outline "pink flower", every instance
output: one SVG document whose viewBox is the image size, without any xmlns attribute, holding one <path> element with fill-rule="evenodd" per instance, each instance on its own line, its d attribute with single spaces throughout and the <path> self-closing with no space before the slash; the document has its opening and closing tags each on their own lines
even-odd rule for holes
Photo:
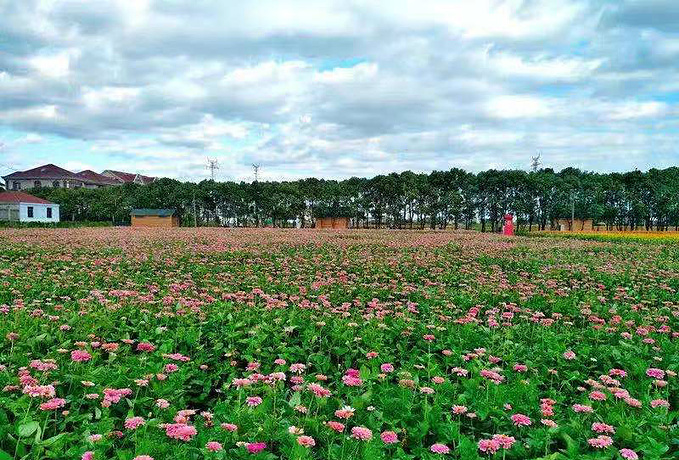
<svg viewBox="0 0 679 460">
<path fill-rule="evenodd" d="M 593 423 L 591 429 L 596 432 L 599 433 L 605 433 L 614 434 L 616 429 L 612 426 L 604 423 L 600 423 L 597 422 Z"/>
<path fill-rule="evenodd" d="M 262 402 L 262 398 L 257 396 L 251 396 L 253 397 L 248 397 L 246 400 L 247 405 L 251 407 L 255 407 L 261 404 Z"/>
<path fill-rule="evenodd" d="M 171 373 L 176 372 L 179 368 L 177 364 L 171 363 L 169 363 L 165 365 L 164 370 L 167 373 Z"/>
<path fill-rule="evenodd" d="M 41 403 L 40 408 L 41 410 L 45 411 L 58 409 L 62 407 L 66 404 L 65 400 L 61 398 L 53 398 L 42 404 Z"/>
<path fill-rule="evenodd" d="M 652 408 L 661 407 L 669 408 L 670 406 L 669 402 L 667 400 L 661 399 L 655 399 L 650 402 L 650 404 Z"/>
<path fill-rule="evenodd" d="M 576 355 L 573 351 L 569 350 L 563 353 L 563 357 L 568 360 L 572 360 L 575 359 Z"/>
<path fill-rule="evenodd" d="M 138 455 L 140 456 L 136 456 L 133 460 L 154 460 L 154 458 L 148 455 Z"/>
<path fill-rule="evenodd" d="M 344 430 L 345 426 L 345 425 L 339 422 L 333 421 L 330 421 L 326 422 L 326 426 L 327 426 L 334 431 L 338 432 L 342 432 Z"/>
<path fill-rule="evenodd" d="M 129 418 L 125 420 L 124 425 L 126 429 L 133 430 L 137 429 L 140 425 L 141 426 L 145 424 L 144 418 L 137 416 L 135 417 Z"/>
<path fill-rule="evenodd" d="M 223 423 L 219 426 L 223 429 L 230 432 L 234 432 L 238 430 L 238 426 L 236 424 L 228 423 Z"/>
<path fill-rule="evenodd" d="M 137 346 L 137 350 L 139 351 L 150 352 L 154 351 L 156 348 L 154 345 L 148 342 L 140 342 Z"/>
<path fill-rule="evenodd" d="M 308 389 L 314 393 L 316 397 L 325 398 L 329 397 L 332 393 L 327 389 L 318 384 L 314 383 L 312 383 L 308 385 Z"/>
<path fill-rule="evenodd" d="M 612 445 L 613 441 L 614 440 L 608 436 L 601 435 L 596 438 L 594 438 L 588 439 L 588 443 L 593 447 L 598 448 L 606 448 Z"/>
<path fill-rule="evenodd" d="M 430 447 L 430 451 L 434 453 L 443 454 L 448 454 L 450 451 L 449 447 L 448 447 L 444 444 L 436 443 L 431 446 Z"/>
<path fill-rule="evenodd" d="M 266 443 L 262 442 L 253 442 L 255 443 L 250 443 L 246 444 L 246 449 L 247 447 L 248 452 L 255 454 L 260 452 L 264 450 L 267 447 Z"/>
<path fill-rule="evenodd" d="M 223 446 L 218 442 L 214 441 L 211 441 L 206 443 L 206 449 L 213 452 L 219 451 L 223 450 Z"/>
<path fill-rule="evenodd" d="M 665 376 L 665 372 L 661 369 L 655 368 L 650 368 L 646 370 L 646 375 L 649 377 L 662 380 Z"/>
<path fill-rule="evenodd" d="M 306 367 L 306 365 L 299 363 L 295 363 L 290 366 L 290 372 L 296 373 L 299 374 L 305 371 Z"/>
<path fill-rule="evenodd" d="M 308 448 L 316 446 L 315 445 L 315 440 L 310 436 L 302 435 L 297 438 L 297 441 L 298 445 Z"/>
<path fill-rule="evenodd" d="M 381 371 L 384 373 L 390 373 L 394 371 L 394 366 L 390 363 L 383 363 L 380 367 Z"/>
<path fill-rule="evenodd" d="M 467 412 L 468 410 L 469 409 L 465 406 L 457 405 L 452 406 L 453 414 L 457 415 L 461 415 Z"/>
<path fill-rule="evenodd" d="M 515 414 L 511 416 L 511 418 L 515 426 L 528 426 L 532 423 L 529 417 L 523 414 Z"/>
<path fill-rule="evenodd" d="M 359 371 L 355 369 L 348 369 L 345 374 L 342 378 L 343 383 L 348 386 L 360 386 L 363 382 L 359 375 Z"/>
<path fill-rule="evenodd" d="M 77 362 L 83 362 L 88 361 L 91 359 L 91 355 L 87 352 L 83 350 L 73 350 L 71 353 L 71 357 L 72 361 Z"/>
<path fill-rule="evenodd" d="M 639 458 L 638 454 L 634 451 L 630 449 L 626 448 L 622 448 L 624 449 L 620 449 L 620 454 L 624 459 L 631 460 L 638 460 Z"/>
<path fill-rule="evenodd" d="M 91 434 L 88 439 L 93 442 L 101 441 L 102 435 L 98 434 Z"/>
<path fill-rule="evenodd" d="M 370 441 L 372 438 L 372 430 L 362 426 L 358 426 L 351 429 L 351 437 L 358 440 L 366 441 Z"/>
<path fill-rule="evenodd" d="M 391 444 L 398 443 L 398 437 L 396 433 L 392 431 L 385 431 L 381 433 L 380 437 L 382 441 L 386 444 Z"/>
<path fill-rule="evenodd" d="M 94 452 L 92 451 L 87 451 L 82 455 L 81 460 L 93 460 L 94 458 Z"/>
<path fill-rule="evenodd" d="M 157 399 L 156 402 L 156 406 L 161 409 L 165 409 L 169 407 L 170 403 L 166 400 L 164 399 Z"/>
<path fill-rule="evenodd" d="M 515 364 L 513 368 L 515 371 L 520 372 L 526 372 L 528 369 L 529 368 L 525 365 L 521 364 Z"/>
<path fill-rule="evenodd" d="M 491 455 L 497 452 L 500 448 L 500 442 L 494 439 L 483 439 L 478 442 L 478 449 L 482 452 Z"/>
<path fill-rule="evenodd" d="M 173 424 L 165 424 L 166 435 L 171 438 L 187 442 L 191 440 L 197 433 L 196 428 L 190 425 L 183 423 L 177 423 Z"/>
<path fill-rule="evenodd" d="M 355 409 L 349 406 L 343 406 L 342 408 L 336 411 L 335 412 L 335 416 L 342 419 L 348 419 L 354 415 L 354 413 Z"/>
<path fill-rule="evenodd" d="M 589 413 L 593 412 L 593 408 L 590 406 L 578 404 L 573 404 L 572 409 L 577 413 Z"/>
<path fill-rule="evenodd" d="M 599 401 L 603 401 L 606 400 L 606 396 L 603 392 L 597 391 L 593 391 L 589 394 L 589 398 L 593 400 Z"/>
<path fill-rule="evenodd" d="M 495 434 L 492 439 L 497 442 L 500 446 L 501 448 L 506 449 L 510 449 L 516 441 L 515 438 L 507 435 L 501 434 Z"/>
</svg>

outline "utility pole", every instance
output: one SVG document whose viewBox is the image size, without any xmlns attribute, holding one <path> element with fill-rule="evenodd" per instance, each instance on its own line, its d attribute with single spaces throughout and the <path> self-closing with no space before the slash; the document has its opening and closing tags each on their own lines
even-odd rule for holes
<svg viewBox="0 0 679 460">
<path fill-rule="evenodd" d="M 260 167 L 260 164 L 252 164 L 254 175 L 254 195 L 255 219 L 256 227 L 259 227 L 260 224 L 259 217 L 258 200 L 259 196 L 258 175 Z"/>
<path fill-rule="evenodd" d="M 208 164 L 205 168 L 210 169 L 211 176 L 211 180 L 214 181 L 215 177 L 215 170 L 219 169 L 218 160 L 216 159 L 207 159 Z"/>
<path fill-rule="evenodd" d="M 540 157 L 541 159 L 541 154 L 539 151 L 537 156 L 531 157 L 532 159 L 531 164 L 531 168 L 533 172 L 537 172 L 540 166 L 541 166 Z"/>
<path fill-rule="evenodd" d="M 574 231 L 575 222 L 574 219 L 574 195 L 572 191 L 571 194 L 571 231 Z"/>
</svg>

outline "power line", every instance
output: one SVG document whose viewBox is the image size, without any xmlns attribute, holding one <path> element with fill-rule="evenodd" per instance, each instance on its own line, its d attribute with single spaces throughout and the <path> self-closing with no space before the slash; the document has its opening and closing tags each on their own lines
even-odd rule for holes
<svg viewBox="0 0 679 460">
<path fill-rule="evenodd" d="M 260 169 L 261 165 L 259 164 L 252 164 L 253 171 L 254 175 L 254 181 L 257 182 L 258 182 L 259 169 Z"/>
</svg>

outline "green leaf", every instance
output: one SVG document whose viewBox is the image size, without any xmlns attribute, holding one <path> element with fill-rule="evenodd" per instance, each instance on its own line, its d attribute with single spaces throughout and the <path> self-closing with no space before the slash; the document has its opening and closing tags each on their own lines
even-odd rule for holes
<svg viewBox="0 0 679 460">
<path fill-rule="evenodd" d="M 296 391 L 290 399 L 288 403 L 293 408 L 301 404 L 301 393 Z"/>
<path fill-rule="evenodd" d="M 18 426 L 16 432 L 19 437 L 26 437 L 30 436 L 34 433 L 39 429 L 39 423 L 34 421 L 30 421 L 22 423 Z"/>
<path fill-rule="evenodd" d="M 42 445 L 47 447 L 50 446 L 54 444 L 66 435 L 68 433 L 62 433 L 55 436 L 49 438 L 42 441 Z M 0 460 L 2 460 L 1 456 Z"/>
<path fill-rule="evenodd" d="M 0 450 L 0 460 L 12 460 L 13 458 L 13 456 L 6 452 L 2 450 Z"/>
</svg>

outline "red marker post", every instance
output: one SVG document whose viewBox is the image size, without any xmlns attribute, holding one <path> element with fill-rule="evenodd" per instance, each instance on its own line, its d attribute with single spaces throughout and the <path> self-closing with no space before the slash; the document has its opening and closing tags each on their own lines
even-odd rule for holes
<svg viewBox="0 0 679 460">
<path fill-rule="evenodd" d="M 514 236 L 513 215 L 511 214 L 506 214 L 504 217 L 505 222 L 503 228 L 503 235 L 510 236 Z"/>
</svg>

